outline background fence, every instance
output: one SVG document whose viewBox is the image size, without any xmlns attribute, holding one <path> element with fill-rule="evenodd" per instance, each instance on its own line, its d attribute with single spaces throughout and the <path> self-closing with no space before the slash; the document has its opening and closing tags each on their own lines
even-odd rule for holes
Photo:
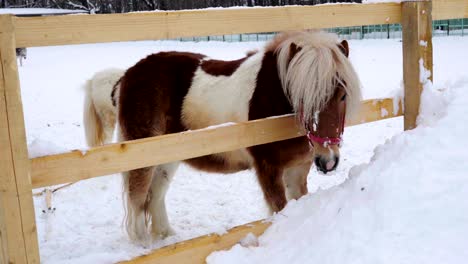
<svg viewBox="0 0 468 264">
<path fill-rule="evenodd" d="M 402 29 L 401 24 L 382 24 L 378 25 L 372 25 L 348 27 L 341 27 L 324 29 L 324 30 L 338 34 L 341 39 L 394 39 L 392 38 L 401 39 L 402 37 Z M 272 32 L 270 33 L 238 34 L 228 35 L 199 37 L 179 38 L 176 40 L 185 41 L 215 41 L 234 42 L 257 41 L 267 41 L 273 38 L 277 33 Z M 441 20 L 433 21 L 433 36 L 464 36 L 468 34 L 468 19 L 451 19 L 449 20 Z"/>
</svg>

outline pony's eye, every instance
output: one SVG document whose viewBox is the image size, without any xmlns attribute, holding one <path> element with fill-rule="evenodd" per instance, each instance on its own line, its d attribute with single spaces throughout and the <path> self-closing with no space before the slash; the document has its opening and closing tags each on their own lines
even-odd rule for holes
<svg viewBox="0 0 468 264">
<path fill-rule="evenodd" d="M 343 101 L 346 99 L 346 94 L 344 94 L 340 100 Z"/>
</svg>

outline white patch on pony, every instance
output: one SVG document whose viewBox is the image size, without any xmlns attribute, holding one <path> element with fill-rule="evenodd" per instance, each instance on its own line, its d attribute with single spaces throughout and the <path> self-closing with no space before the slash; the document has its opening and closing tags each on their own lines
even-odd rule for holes
<svg viewBox="0 0 468 264">
<path fill-rule="evenodd" d="M 165 197 L 170 184 L 177 169 L 179 164 L 178 162 L 174 162 L 157 166 L 154 172 L 151 187 L 151 198 L 149 206 L 149 210 L 151 218 L 151 230 L 153 239 L 158 239 L 167 237 L 175 234 L 169 223 L 165 202 Z"/>
<path fill-rule="evenodd" d="M 200 66 L 196 71 L 191 85 L 182 105 L 182 122 L 186 128 L 193 130 L 214 126 L 230 122 L 243 122 L 248 121 L 249 104 L 256 86 L 257 75 L 261 67 L 264 54 L 262 51 L 246 59 L 230 76 L 214 76 L 206 73 Z M 251 163 L 251 157 L 244 148 L 236 151 L 214 154 L 225 160 L 227 164 Z"/>
<path fill-rule="evenodd" d="M 116 83 L 124 74 L 126 70 L 114 68 L 109 68 L 96 73 L 90 80 L 92 85 L 91 89 L 91 93 L 93 100 L 94 104 L 98 105 L 101 108 L 110 111 L 115 111 L 115 107 L 113 106 L 112 101 L 111 95 L 113 88 Z"/>
<path fill-rule="evenodd" d="M 263 56 L 263 52 L 259 52 L 249 58 L 241 64 L 231 76 L 214 76 L 206 73 L 200 66 L 196 71 L 190 88 L 184 100 L 182 110 L 182 121 L 185 126 L 190 129 L 199 129 L 228 122 L 243 122 L 248 121 L 249 104 L 256 86 L 257 75 L 261 67 Z"/>
<path fill-rule="evenodd" d="M 317 127 L 319 122 L 319 116 L 320 112 L 319 111 L 315 111 L 314 115 L 313 116 L 313 122 L 312 127 L 313 125 L 313 131 L 315 132 L 317 131 Z"/>
</svg>

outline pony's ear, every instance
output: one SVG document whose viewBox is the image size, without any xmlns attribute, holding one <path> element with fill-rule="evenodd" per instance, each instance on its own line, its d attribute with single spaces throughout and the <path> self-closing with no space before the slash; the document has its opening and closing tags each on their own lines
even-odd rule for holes
<svg viewBox="0 0 468 264">
<path fill-rule="evenodd" d="M 291 43 L 289 49 L 289 54 L 288 65 L 294 57 L 302 48 L 298 46 L 294 43 Z"/>
<path fill-rule="evenodd" d="M 349 46 L 347 41 L 345 40 L 344 40 L 338 45 L 342 53 L 347 57 L 349 56 Z"/>
</svg>

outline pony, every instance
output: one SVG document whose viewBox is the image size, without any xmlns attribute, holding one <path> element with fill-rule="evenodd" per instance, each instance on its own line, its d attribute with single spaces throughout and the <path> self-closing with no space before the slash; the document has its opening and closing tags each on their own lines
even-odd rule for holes
<svg viewBox="0 0 468 264">
<path fill-rule="evenodd" d="M 212 59 L 202 54 L 186 52 L 161 52 L 147 56 L 125 71 L 112 75 L 104 81 L 88 81 L 94 84 L 102 82 L 105 87 L 89 86 L 85 106 L 84 121 L 88 143 L 93 146 L 109 142 L 116 122 L 119 140 L 132 140 L 197 129 L 228 122 L 243 122 L 251 120 L 294 113 L 297 118 L 297 123 L 307 131 L 307 136 L 189 159 L 182 161 L 197 169 L 210 172 L 229 173 L 254 168 L 265 199 L 272 213 L 282 210 L 290 199 L 298 199 L 308 193 L 307 176 L 314 162 L 319 171 L 325 173 L 335 170 L 338 165 L 340 156 L 339 149 L 345 121 L 355 113 L 361 101 L 360 81 L 349 59 L 349 46 L 345 40 L 340 41 L 335 34 L 318 31 L 299 31 L 279 34 L 261 49 L 253 52 L 240 59 L 229 61 Z M 147 167 L 123 172 L 123 182 L 126 214 L 125 227 L 130 238 L 137 241 L 147 241 L 164 238 L 174 234 L 168 219 L 165 203 L 165 196 L 180 161 L 167 164 Z"/>
</svg>

